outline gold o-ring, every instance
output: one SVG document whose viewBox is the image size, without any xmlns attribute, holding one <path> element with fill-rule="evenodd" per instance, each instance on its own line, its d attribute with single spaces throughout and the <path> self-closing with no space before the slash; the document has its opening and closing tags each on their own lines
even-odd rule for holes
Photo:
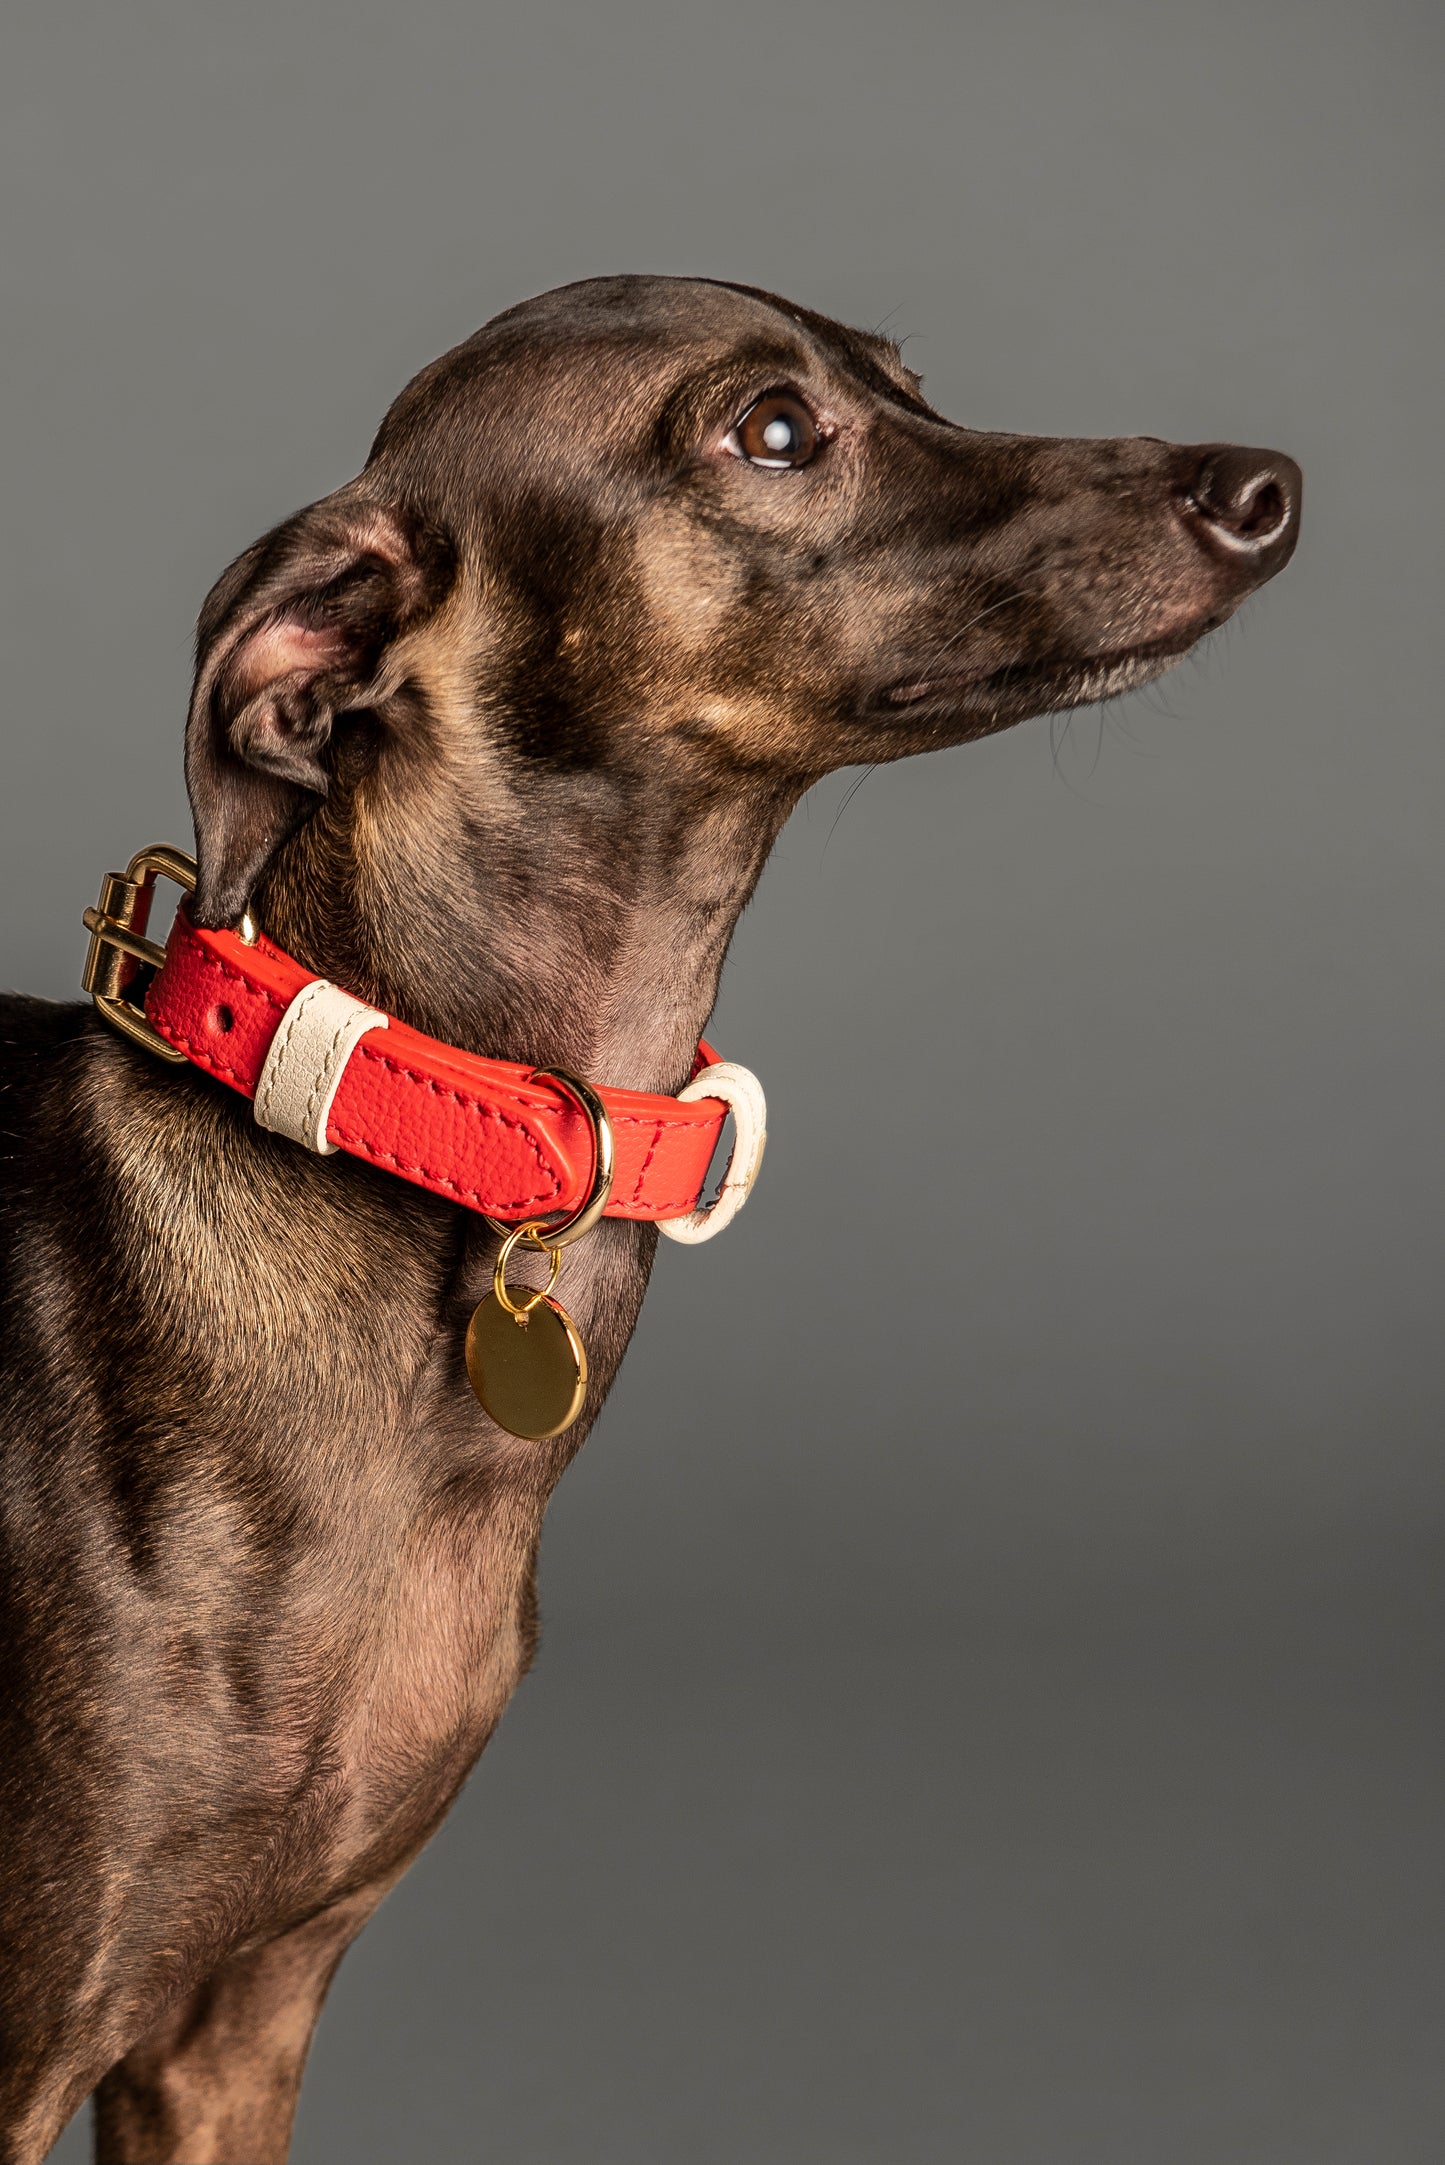
<svg viewBox="0 0 1445 2165">
<path fill-rule="evenodd" d="M 552 1251 L 576 1241 L 593 1228 L 605 1211 L 614 1178 L 615 1149 L 612 1125 L 605 1104 L 591 1085 L 563 1068 L 543 1067 L 534 1070 L 529 1081 L 554 1081 L 579 1107 L 591 1122 L 594 1146 L 594 1172 L 589 1193 L 578 1209 L 553 1225 L 531 1220 L 516 1229 L 488 1216 L 487 1220 L 494 1230 L 513 1237 L 526 1235 L 529 1247 L 537 1252 Z"/>
</svg>

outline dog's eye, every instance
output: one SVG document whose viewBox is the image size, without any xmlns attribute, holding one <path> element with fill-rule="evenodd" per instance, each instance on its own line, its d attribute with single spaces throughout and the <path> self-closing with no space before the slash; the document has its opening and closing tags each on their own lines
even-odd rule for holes
<svg viewBox="0 0 1445 2165">
<path fill-rule="evenodd" d="M 758 401 L 738 423 L 733 434 L 739 454 L 752 464 L 770 468 L 798 467 L 811 459 L 818 447 L 819 433 L 814 417 L 798 397 L 784 393 L 773 393 Z"/>
</svg>

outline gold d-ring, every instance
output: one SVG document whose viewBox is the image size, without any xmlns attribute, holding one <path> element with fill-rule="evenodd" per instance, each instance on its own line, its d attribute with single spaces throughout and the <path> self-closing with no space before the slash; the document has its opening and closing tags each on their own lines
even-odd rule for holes
<svg viewBox="0 0 1445 2165">
<path fill-rule="evenodd" d="M 578 1209 L 554 1225 L 531 1220 L 516 1228 L 489 1216 L 486 1222 L 502 1235 L 523 1238 L 537 1252 L 553 1251 L 570 1244 L 592 1230 L 605 1211 L 613 1183 L 615 1160 L 614 1136 L 607 1108 L 592 1086 L 569 1071 L 554 1067 L 541 1067 L 534 1070 L 528 1081 L 550 1080 L 559 1086 L 589 1118 L 593 1132 L 594 1164 L 590 1193 Z"/>
</svg>

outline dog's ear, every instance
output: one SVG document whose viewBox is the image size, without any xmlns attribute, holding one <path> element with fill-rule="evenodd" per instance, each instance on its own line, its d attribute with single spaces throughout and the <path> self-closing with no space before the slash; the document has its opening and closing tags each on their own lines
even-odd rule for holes
<svg viewBox="0 0 1445 2165">
<path fill-rule="evenodd" d="M 337 715 L 370 705 L 392 641 L 434 609 L 449 591 L 455 572 L 455 553 L 445 537 L 411 512 L 365 499 L 352 486 L 306 509 L 260 541 L 224 573 L 204 604 L 198 628 L 196 674 L 187 730 L 185 767 L 197 839 L 198 882 L 192 910 L 199 925 L 225 925 L 239 917 L 268 858 L 324 797 L 329 783 L 328 749 Z"/>
</svg>

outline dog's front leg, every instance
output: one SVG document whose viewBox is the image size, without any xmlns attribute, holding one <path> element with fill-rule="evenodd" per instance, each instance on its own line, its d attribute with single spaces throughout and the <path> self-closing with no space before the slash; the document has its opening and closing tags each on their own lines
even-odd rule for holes
<svg viewBox="0 0 1445 2165">
<path fill-rule="evenodd" d="M 234 1957 L 173 2007 L 104 2078 L 95 2094 L 95 2165 L 284 2165 L 305 2061 L 326 1990 L 346 1948 L 377 1905 L 386 1886 L 363 1890 L 265 1945 Z"/>
</svg>

